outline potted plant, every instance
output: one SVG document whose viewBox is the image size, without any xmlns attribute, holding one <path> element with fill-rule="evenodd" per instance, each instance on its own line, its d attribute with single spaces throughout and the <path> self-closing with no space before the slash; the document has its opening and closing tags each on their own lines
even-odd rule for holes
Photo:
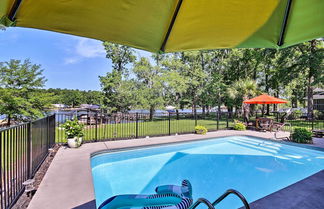
<svg viewBox="0 0 324 209">
<path fill-rule="evenodd" d="M 67 138 L 68 146 L 71 148 L 76 148 L 80 146 L 82 142 L 82 138 L 84 135 L 83 131 L 84 125 L 79 123 L 80 122 L 76 119 L 72 120 L 67 120 L 63 125 L 62 123 L 62 127 L 65 131 L 65 135 Z"/>
<path fill-rule="evenodd" d="M 207 132 L 208 131 L 206 127 L 199 125 L 198 124 L 195 128 L 195 133 L 198 134 L 205 135 Z"/>
</svg>

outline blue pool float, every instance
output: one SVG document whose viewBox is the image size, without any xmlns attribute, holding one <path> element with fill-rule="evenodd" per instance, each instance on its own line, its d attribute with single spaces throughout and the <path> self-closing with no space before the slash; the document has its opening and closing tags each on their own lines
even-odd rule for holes
<svg viewBox="0 0 324 209">
<path fill-rule="evenodd" d="M 188 180 L 182 180 L 182 186 L 168 185 L 158 186 L 155 190 L 157 194 L 147 195 L 119 195 L 111 197 L 103 202 L 98 209 L 159 209 L 186 209 L 190 207 L 193 203 L 192 194 L 192 186 Z"/>
</svg>

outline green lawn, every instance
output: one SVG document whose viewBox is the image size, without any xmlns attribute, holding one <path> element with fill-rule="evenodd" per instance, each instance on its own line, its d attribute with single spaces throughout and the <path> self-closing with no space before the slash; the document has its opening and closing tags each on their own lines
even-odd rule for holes
<svg viewBox="0 0 324 209">
<path fill-rule="evenodd" d="M 130 123 L 108 124 L 97 125 L 97 136 L 96 133 L 96 125 L 86 126 L 85 129 L 85 133 L 84 140 L 105 139 L 130 138 L 134 138 L 136 135 L 136 122 Z M 169 124 L 168 120 L 161 120 L 138 122 L 138 136 L 141 137 L 159 135 L 169 135 Z M 186 133 L 190 133 L 194 132 L 195 121 L 190 119 L 183 119 L 179 120 L 170 120 L 170 133 L 172 134 L 179 133 L 177 134 Z M 215 120 L 197 120 L 197 125 L 201 125 L 205 126 L 209 130 L 217 130 L 217 124 Z M 65 142 L 64 130 L 60 128 L 56 128 L 56 142 Z M 226 120 L 219 121 L 219 129 L 226 129 Z"/>
<path fill-rule="evenodd" d="M 22 132 L 15 132 L 14 128 L 9 130 L 5 131 L 3 131 L 0 135 L 0 148 L 1 168 L 7 170 L 15 170 L 17 166 L 22 165 L 24 162 L 26 155 L 26 145 L 27 147 L 26 141 Z"/>
<path fill-rule="evenodd" d="M 83 138 L 85 141 L 98 139 L 99 140 L 108 139 L 135 138 L 136 134 L 136 125 L 135 121 L 130 123 L 108 124 L 99 124 L 96 129 L 96 125 L 90 125 L 85 127 L 85 135 Z M 167 119 L 158 119 L 160 120 L 138 122 L 138 137 L 165 135 L 169 135 L 169 123 Z M 193 119 L 182 119 L 178 120 L 172 119 L 170 122 L 170 133 L 173 134 L 190 133 L 194 132 L 195 122 Z M 206 127 L 209 131 L 217 130 L 217 124 L 215 119 L 210 118 L 208 119 L 197 119 L 197 125 L 202 125 Z M 311 122 L 303 120 L 296 120 L 292 121 L 285 121 L 292 124 L 292 129 L 299 127 L 306 128 L 310 130 L 312 129 Z M 64 130 L 60 128 L 56 128 L 56 142 L 66 142 Z M 219 129 L 226 129 L 227 126 L 225 118 L 219 121 Z M 323 121 L 314 121 L 314 129 L 324 127 Z M 228 127 L 233 127 L 234 121 L 229 119 L 229 123 Z M 288 131 L 290 129 L 287 125 L 284 130 Z"/>
</svg>

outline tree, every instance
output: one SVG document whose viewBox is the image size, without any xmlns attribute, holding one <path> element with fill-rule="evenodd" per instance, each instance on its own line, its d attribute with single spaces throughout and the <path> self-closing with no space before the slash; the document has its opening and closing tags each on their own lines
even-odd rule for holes
<svg viewBox="0 0 324 209">
<path fill-rule="evenodd" d="M 239 80 L 231 85 L 228 89 L 228 92 L 231 97 L 232 98 L 238 100 L 242 105 L 242 110 L 244 117 L 244 121 L 249 121 L 249 108 L 250 108 L 249 104 L 246 104 L 242 102 L 246 100 L 247 100 L 253 96 L 255 96 L 258 91 L 257 90 L 257 85 L 255 81 L 251 79 L 242 79 L 244 80 Z"/>
<path fill-rule="evenodd" d="M 175 106 L 176 109 L 177 119 L 179 119 L 179 109 L 182 109 L 182 100 L 184 97 L 188 89 L 190 84 L 188 79 L 186 79 L 186 77 L 182 75 L 182 73 L 187 67 L 182 61 L 178 55 L 178 54 L 175 53 L 170 56 L 164 59 L 162 63 L 162 67 L 165 69 L 162 77 L 164 85 L 166 103 L 169 105 Z"/>
<path fill-rule="evenodd" d="M 303 44 L 298 45 L 296 49 L 300 52 L 300 56 L 296 60 L 294 67 L 298 70 L 306 71 L 307 81 L 307 101 L 308 119 L 311 119 L 313 116 L 313 91 L 314 87 L 323 83 L 324 81 L 324 47 L 323 40 L 313 40 Z"/>
<path fill-rule="evenodd" d="M 103 102 L 103 96 L 104 96 L 102 92 L 98 91 L 86 91 L 88 92 L 84 92 L 85 102 L 88 104 L 96 104 L 101 105 Z"/>
<path fill-rule="evenodd" d="M 7 116 L 8 126 L 10 126 L 12 118 L 17 120 L 21 120 L 32 119 L 42 116 L 45 110 L 50 107 L 52 94 L 45 93 L 39 91 L 39 88 L 44 87 L 46 80 L 42 74 L 43 70 L 42 70 L 40 65 L 33 64 L 28 60 L 22 61 L 13 59 L 7 62 L 0 62 L 0 114 L 4 114 Z"/>
<path fill-rule="evenodd" d="M 196 109 L 201 95 L 202 95 L 204 89 L 203 89 L 206 82 L 206 78 L 209 76 L 204 72 L 203 65 L 201 64 L 202 60 L 202 55 L 198 52 L 184 52 L 186 53 L 182 53 L 181 58 L 184 63 L 184 64 L 188 66 L 185 68 L 180 72 L 182 76 L 184 76 L 186 80 L 190 83 L 189 87 L 187 90 L 186 97 L 190 100 L 192 107 L 193 113 L 196 113 Z"/>
<path fill-rule="evenodd" d="M 161 79 L 162 75 L 163 77 L 162 70 L 159 65 L 152 66 L 150 62 L 147 58 L 142 57 L 139 61 L 134 64 L 133 72 L 136 77 L 136 81 L 138 82 L 138 88 L 137 92 L 139 103 L 142 107 L 146 109 L 146 108 L 150 110 L 150 120 L 152 120 L 156 108 L 160 108 L 164 106 L 163 83 L 163 79 Z"/>
<path fill-rule="evenodd" d="M 107 108 L 114 112 L 119 111 L 125 111 L 129 109 L 134 103 L 134 96 L 131 91 L 135 88 L 133 81 L 127 80 L 128 74 L 128 70 L 127 66 L 135 61 L 134 50 L 129 47 L 117 44 L 110 43 L 105 41 L 103 44 L 107 53 L 106 57 L 111 60 L 113 69 L 104 76 L 99 76 L 99 78 L 104 96 L 103 102 L 106 107 Z"/>
<path fill-rule="evenodd" d="M 62 103 L 71 106 L 73 108 L 78 106 L 83 103 L 85 103 L 84 100 L 84 98 L 82 94 L 79 90 L 65 90 L 61 98 Z"/>
<path fill-rule="evenodd" d="M 106 57 L 112 61 L 112 65 L 113 69 L 117 70 L 117 71 L 122 73 L 127 74 L 127 70 L 126 66 L 131 63 L 135 61 L 136 57 L 134 55 L 134 50 L 131 48 L 127 46 L 117 44 L 106 42 L 103 43 L 103 44 L 106 51 Z"/>
</svg>

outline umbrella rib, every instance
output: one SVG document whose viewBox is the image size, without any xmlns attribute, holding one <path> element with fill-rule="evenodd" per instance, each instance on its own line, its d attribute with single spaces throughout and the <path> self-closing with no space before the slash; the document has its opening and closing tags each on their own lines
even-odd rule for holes
<svg viewBox="0 0 324 209">
<path fill-rule="evenodd" d="M 292 0 L 287 0 L 287 3 L 285 11 L 284 18 L 282 24 L 281 30 L 278 43 L 277 44 L 278 46 L 282 46 L 284 43 L 284 38 L 286 30 L 288 19 L 290 11 L 291 6 L 292 4 Z"/>
<path fill-rule="evenodd" d="M 14 1 L 13 5 L 9 13 L 8 18 L 12 21 L 14 21 L 19 8 L 22 2 L 22 0 L 18 0 Z"/>
<path fill-rule="evenodd" d="M 164 52 L 165 50 L 165 46 L 168 40 L 172 29 L 176 19 L 179 11 L 182 4 L 183 0 L 179 0 L 177 4 L 177 6 L 174 13 L 170 24 L 166 35 L 164 40 L 163 41 L 162 45 L 160 49 L 160 51 Z"/>
</svg>

